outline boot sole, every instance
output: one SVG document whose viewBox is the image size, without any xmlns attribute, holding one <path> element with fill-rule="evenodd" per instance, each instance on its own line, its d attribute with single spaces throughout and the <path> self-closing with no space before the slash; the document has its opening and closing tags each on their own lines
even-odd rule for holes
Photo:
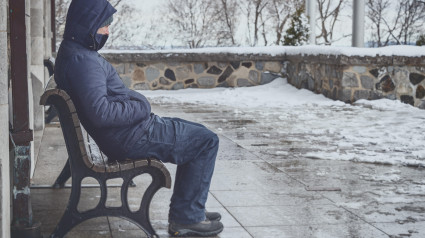
<svg viewBox="0 0 425 238">
<path fill-rule="evenodd" d="M 186 237 L 193 236 L 202 237 L 215 236 L 222 232 L 223 231 L 223 227 L 219 229 L 220 230 L 205 232 L 200 232 L 188 229 L 184 229 L 177 231 L 173 231 L 169 229 L 168 232 L 172 237 Z"/>
</svg>

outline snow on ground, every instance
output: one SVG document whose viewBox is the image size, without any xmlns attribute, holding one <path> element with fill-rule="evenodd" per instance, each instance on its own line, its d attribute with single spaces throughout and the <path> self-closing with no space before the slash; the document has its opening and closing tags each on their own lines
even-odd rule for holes
<svg viewBox="0 0 425 238">
<path fill-rule="evenodd" d="M 266 123 L 270 117 L 276 117 L 278 121 L 273 126 L 277 132 L 266 133 L 263 137 L 267 140 L 271 133 L 276 133 L 301 147 L 310 148 L 302 156 L 319 159 L 342 160 L 389 164 L 399 164 L 417 166 L 425 166 L 425 135 L 422 131 L 425 118 L 425 111 L 400 102 L 386 99 L 371 101 L 363 100 L 357 101 L 354 105 L 346 104 L 340 101 L 334 101 L 304 89 L 299 90 L 287 83 L 286 79 L 279 78 L 269 84 L 254 87 L 236 88 L 190 89 L 171 91 L 164 90 L 152 91 L 141 91 L 151 102 L 169 104 L 182 104 L 187 103 L 200 105 L 223 106 L 249 114 L 258 121 Z M 292 154 L 285 148 L 275 148 L 274 155 L 283 156 Z"/>
<path fill-rule="evenodd" d="M 257 107 L 281 107 L 306 104 L 335 105 L 343 105 L 343 102 L 334 101 L 327 98 L 322 95 L 311 93 L 312 92 L 304 89 L 299 90 L 287 83 L 286 79 L 279 78 L 268 84 L 254 87 L 232 88 L 195 89 L 190 89 L 167 91 L 168 90 L 146 91 L 140 91 L 146 96 L 152 98 L 161 98 L 161 101 L 171 103 L 176 102 L 185 103 L 183 102 L 218 105 L 223 105 L 246 108 Z"/>
</svg>

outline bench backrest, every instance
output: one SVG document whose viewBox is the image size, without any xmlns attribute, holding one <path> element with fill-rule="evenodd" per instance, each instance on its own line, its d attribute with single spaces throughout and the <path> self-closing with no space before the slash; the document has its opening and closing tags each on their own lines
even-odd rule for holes
<svg viewBox="0 0 425 238">
<path fill-rule="evenodd" d="M 95 142 L 85 130 L 81 124 L 74 105 L 68 94 L 64 91 L 59 89 L 54 88 L 45 91 L 40 100 L 40 105 L 53 105 L 58 112 L 59 118 L 68 152 L 71 157 L 76 157 L 72 160 L 84 162 L 85 166 L 97 172 L 105 172 L 117 170 L 120 168 L 114 168 L 114 165 L 108 165 L 108 157 L 102 153 Z"/>
</svg>

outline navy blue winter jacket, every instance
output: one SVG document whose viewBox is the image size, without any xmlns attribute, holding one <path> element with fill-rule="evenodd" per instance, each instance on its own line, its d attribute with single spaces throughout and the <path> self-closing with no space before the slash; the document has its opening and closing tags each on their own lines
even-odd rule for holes
<svg viewBox="0 0 425 238">
<path fill-rule="evenodd" d="M 73 0 L 68 11 L 64 37 L 57 55 L 55 67 L 55 80 L 59 88 L 65 90 L 70 96 L 76 107 L 79 118 L 84 127 L 97 143 L 101 150 L 112 160 L 125 159 L 128 151 L 147 130 L 152 122 L 153 117 L 149 103 L 144 96 L 125 87 L 113 66 L 109 63 L 97 52 L 106 42 L 107 36 L 96 34 L 102 23 L 116 12 L 107 0 Z"/>
</svg>

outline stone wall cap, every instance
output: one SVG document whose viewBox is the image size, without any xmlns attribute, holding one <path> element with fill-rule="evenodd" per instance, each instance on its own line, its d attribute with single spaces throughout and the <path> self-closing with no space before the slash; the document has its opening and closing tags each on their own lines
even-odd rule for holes
<svg viewBox="0 0 425 238">
<path fill-rule="evenodd" d="M 390 56 L 420 57 L 425 56 L 425 46 L 410 46 L 404 45 L 390 46 L 378 48 L 368 48 L 346 47 L 325 46 L 313 45 L 309 45 L 305 46 L 277 46 L 255 47 L 222 47 L 208 48 L 186 49 L 176 49 L 154 50 L 103 50 L 99 53 L 106 54 L 160 54 L 166 56 L 190 54 L 220 54 L 253 55 L 267 55 L 272 56 L 293 55 L 334 55 L 357 56 L 363 57 Z"/>
<path fill-rule="evenodd" d="M 342 47 L 309 45 L 307 46 L 280 46 L 258 47 L 223 47 L 209 48 L 187 49 L 149 50 L 103 50 L 99 52 L 109 60 L 115 62 L 141 62 L 164 61 L 189 61 L 193 62 L 214 61 L 223 61 L 264 60 L 270 61 L 271 60 L 281 61 L 293 57 L 302 58 L 308 56 L 313 58 L 322 60 L 327 57 L 330 60 L 337 60 L 341 64 L 354 64 L 362 62 L 367 64 L 371 63 L 378 64 L 392 62 L 408 63 L 413 62 L 424 62 L 425 56 L 425 46 L 390 46 L 379 48 L 368 48 Z"/>
</svg>

